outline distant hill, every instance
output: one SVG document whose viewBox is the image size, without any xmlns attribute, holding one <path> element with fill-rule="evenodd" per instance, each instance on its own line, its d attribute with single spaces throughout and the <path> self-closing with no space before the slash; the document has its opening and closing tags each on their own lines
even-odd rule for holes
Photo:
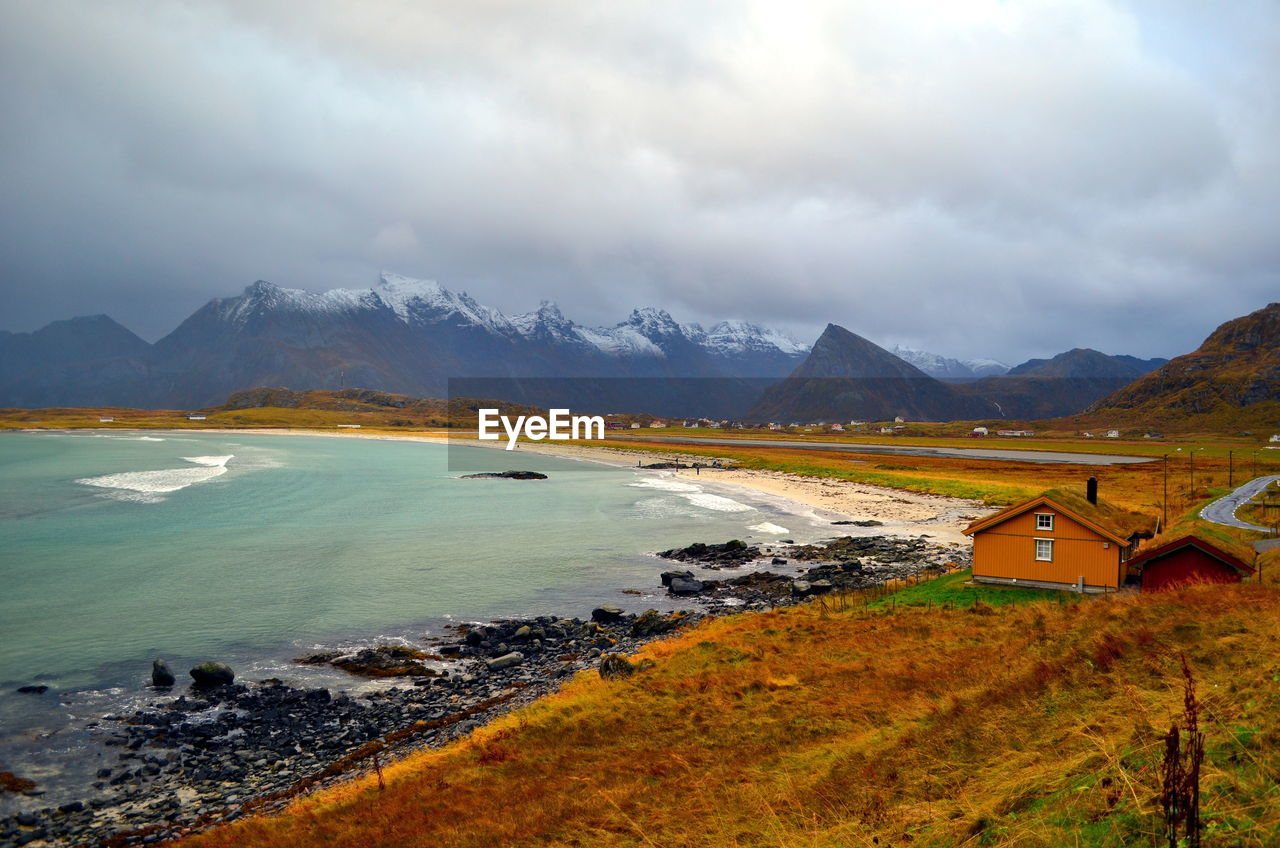
<svg viewBox="0 0 1280 848">
<path fill-rule="evenodd" d="M 1048 359 L 1032 359 L 1008 370 L 1007 376 L 1031 376 L 1064 379 L 1116 379 L 1130 381 L 1154 370 L 1169 361 L 1161 358 L 1145 360 L 1125 355 L 1108 355 L 1092 349 L 1076 348 Z"/>
<path fill-rule="evenodd" d="M 261 387 L 232 394 L 224 404 L 202 410 L 217 422 L 222 414 L 248 410 L 273 409 L 335 412 L 357 414 L 343 420 L 386 426 L 475 427 L 478 408 L 496 408 L 504 415 L 545 415 L 547 410 L 493 399 L 459 398 L 420 398 L 366 389 L 349 389 L 338 391 L 297 391 L 275 387 Z"/>
<path fill-rule="evenodd" d="M 1196 351 L 1174 358 L 1151 373 L 1100 400 L 1086 410 L 1085 416 L 1101 425 L 1157 426 L 1167 428 L 1170 424 L 1217 429 L 1241 426 L 1280 426 L 1280 303 L 1273 303 L 1264 308 L 1220 325 Z"/>
<path fill-rule="evenodd" d="M 761 399 L 745 416 L 751 421 L 886 420 L 897 416 L 916 421 L 937 421 L 954 419 L 991 417 L 989 405 L 979 399 L 960 395 L 954 389 L 864 338 L 834 324 L 828 324 L 807 358 L 787 379 L 767 389 Z"/>
<path fill-rule="evenodd" d="M 29 408 L 63 405 L 99 406 L 112 404 L 131 395 L 146 376 L 151 345 L 104 314 L 56 321 L 33 333 L 0 332 L 0 405 Z"/>
<path fill-rule="evenodd" d="M 1089 349 L 1075 349 L 1046 360 L 1032 360 L 1005 374 L 975 380 L 952 377 L 943 382 L 881 347 L 837 325 L 829 325 L 807 358 L 787 379 L 769 389 L 747 415 L 748 420 L 823 421 L 851 419 L 887 420 L 897 416 L 916 421 L 973 420 L 977 419 L 1036 420 L 1076 414 L 1100 398 L 1123 387 L 1163 360 L 1142 360 L 1125 356 L 1111 356 Z M 936 370 L 956 375 L 955 367 L 937 359 L 925 361 Z"/>
</svg>

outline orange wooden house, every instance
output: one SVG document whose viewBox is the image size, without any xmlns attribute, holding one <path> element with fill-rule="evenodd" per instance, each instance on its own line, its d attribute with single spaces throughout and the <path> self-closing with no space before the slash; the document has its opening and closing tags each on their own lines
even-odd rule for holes
<svg viewBox="0 0 1280 848">
<path fill-rule="evenodd" d="M 1097 501 L 1096 480 L 1091 477 L 1085 495 L 1062 489 L 1051 490 L 972 523 L 962 532 L 973 537 L 973 580 L 979 582 L 1092 592 L 1115 591 L 1128 577 L 1127 561 L 1136 549 L 1139 540 L 1151 537 L 1155 519 Z"/>
</svg>

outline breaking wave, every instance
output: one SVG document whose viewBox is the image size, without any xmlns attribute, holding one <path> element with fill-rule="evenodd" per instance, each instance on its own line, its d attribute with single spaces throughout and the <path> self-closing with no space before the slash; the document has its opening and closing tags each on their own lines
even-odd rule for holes
<svg viewBox="0 0 1280 848">
<path fill-rule="evenodd" d="M 221 476 L 227 472 L 226 464 L 234 455 L 219 456 L 183 457 L 185 461 L 193 463 L 196 467 L 118 473 L 79 479 L 74 481 L 82 485 L 104 489 L 103 496 L 119 500 L 143 503 L 156 503 L 164 500 L 166 495 Z"/>
</svg>

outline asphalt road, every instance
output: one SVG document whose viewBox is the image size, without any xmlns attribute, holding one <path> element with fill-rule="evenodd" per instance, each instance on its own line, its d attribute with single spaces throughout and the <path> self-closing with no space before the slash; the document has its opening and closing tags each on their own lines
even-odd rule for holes
<svg viewBox="0 0 1280 848">
<path fill-rule="evenodd" d="M 1108 465 L 1151 462 L 1159 458 L 1030 450 L 912 446 L 906 445 L 859 444 L 841 442 L 753 439 L 684 438 L 665 436 L 629 436 L 617 436 L 629 440 L 676 444 L 752 447 L 770 447 L 820 451 L 953 458 L 964 458 L 1050 464 Z"/>
<path fill-rule="evenodd" d="M 1199 515 L 1206 520 L 1222 525 L 1271 533 L 1272 528 L 1251 524 L 1238 519 L 1235 514 L 1240 506 L 1254 497 L 1263 489 L 1275 481 L 1280 481 L 1280 475 L 1270 475 L 1253 479 L 1236 489 L 1231 493 L 1204 507 Z"/>
</svg>

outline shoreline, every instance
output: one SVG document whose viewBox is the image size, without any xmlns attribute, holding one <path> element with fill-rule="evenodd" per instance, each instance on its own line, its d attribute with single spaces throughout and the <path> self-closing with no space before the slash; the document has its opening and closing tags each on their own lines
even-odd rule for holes
<svg viewBox="0 0 1280 848">
<path fill-rule="evenodd" d="M 797 475 L 778 471 L 704 467 L 705 475 L 687 471 L 675 473 L 648 469 L 659 476 L 668 474 L 688 483 L 749 491 L 787 512 L 803 515 L 805 510 L 816 510 L 839 519 L 880 521 L 875 534 L 915 538 L 912 528 L 927 527 L 926 534 L 947 544 L 968 544 L 960 530 L 974 520 L 998 510 L 979 501 L 920 493 L 884 486 Z M 665 458 L 675 462 L 708 462 L 708 457 L 696 455 L 660 454 L 619 447 L 520 442 L 511 453 L 513 459 L 523 451 L 568 459 L 594 462 L 623 469 L 637 469 L 630 462 Z M 294 436 L 453 444 L 450 435 L 335 432 L 301 429 L 245 428 L 192 428 L 170 432 Z M 488 444 L 470 438 L 461 446 L 504 451 L 500 443 Z M 102 432 L 156 432 L 142 429 L 102 430 Z"/>
<path fill-rule="evenodd" d="M 347 685 L 312 690 L 271 680 L 248 681 L 212 694 L 179 686 L 168 692 L 156 689 L 147 707 L 133 714 L 104 717 L 97 745 L 117 746 L 122 761 L 79 801 L 43 810 L 34 820 L 54 833 L 53 845 L 127 834 L 122 844 L 134 844 L 161 831 L 188 832 L 255 812 L 274 811 L 301 792 L 353 778 L 368 765 L 358 752 L 374 742 L 391 755 L 446 744 L 488 721 L 558 689 L 561 680 L 596 669 L 605 651 L 629 654 L 669 631 L 634 634 L 628 628 L 639 616 L 627 612 L 603 629 L 610 639 L 593 644 L 592 619 L 523 618 L 472 625 L 500 632 L 502 641 L 454 655 L 444 651 L 449 635 L 419 639 L 426 651 L 450 657 L 446 677 L 383 679 L 387 687 L 356 692 L 367 679 L 353 675 Z M 702 564 L 705 595 L 681 598 L 690 625 L 704 618 L 802 602 L 808 598 L 793 586 L 808 579 L 836 590 L 878 584 L 935 567 L 964 553 L 956 549 L 959 527 L 988 507 L 973 502 L 859 484 L 764 471 L 703 468 L 707 473 L 646 469 L 650 474 L 696 485 L 708 491 L 749 497 L 805 520 L 883 522 L 874 526 L 831 526 L 830 537 L 850 536 L 874 549 L 870 568 L 806 574 L 799 561 L 770 573 L 769 557 L 788 556 L 785 543 L 760 543 L 765 553 L 754 565 L 720 574 L 718 565 Z M 283 709 L 302 712 L 287 728 L 297 739 L 298 752 L 236 743 L 234 751 L 202 749 L 203 730 L 210 714 L 248 713 L 237 729 L 253 732 L 272 720 L 258 716 Z M 521 443 L 519 450 L 639 471 L 631 462 L 664 459 L 642 451 L 604 447 Z M 175 431 L 243 435 L 287 435 L 449 443 L 448 436 L 321 432 L 302 430 L 203 429 Z M 514 669 L 491 670 L 488 663 L 510 649 L 528 650 L 513 635 L 520 625 L 565 630 Z M 326 726 L 334 721 L 363 723 L 366 736 L 326 748 Z M 0 821 L 0 842 L 17 833 L 22 821 L 17 814 Z M 396 736 L 424 720 L 437 726 L 429 733 Z M 683 563 L 658 559 L 653 570 L 685 568 Z M 707 462 L 707 457 L 672 456 L 671 460 Z M 468 440 L 466 446 L 502 449 Z M 560 610 L 582 616 L 586 610 Z M 181 820 L 170 818 L 181 807 Z"/>
</svg>

